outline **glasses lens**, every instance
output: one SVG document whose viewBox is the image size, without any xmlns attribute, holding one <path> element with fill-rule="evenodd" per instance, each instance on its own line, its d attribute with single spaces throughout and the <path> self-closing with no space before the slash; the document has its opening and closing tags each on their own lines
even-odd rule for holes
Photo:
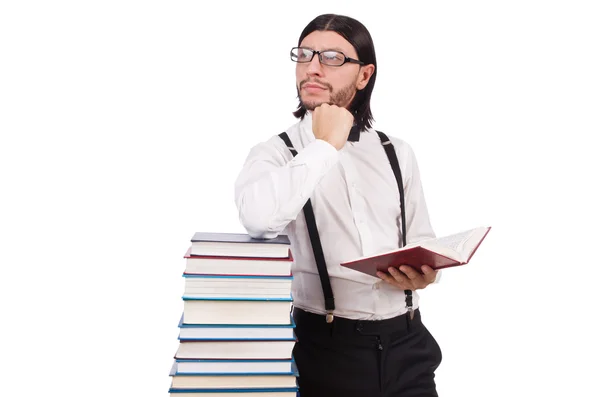
<svg viewBox="0 0 600 397">
<path fill-rule="evenodd" d="M 291 51 L 291 58 L 293 61 L 302 63 L 303 62 L 309 62 L 311 61 L 313 56 L 313 52 L 311 50 L 302 48 L 293 48 Z"/>
<path fill-rule="evenodd" d="M 343 64 L 345 60 L 345 56 L 341 52 L 335 51 L 325 51 L 320 54 L 320 58 L 321 62 L 327 65 L 338 66 Z"/>
</svg>

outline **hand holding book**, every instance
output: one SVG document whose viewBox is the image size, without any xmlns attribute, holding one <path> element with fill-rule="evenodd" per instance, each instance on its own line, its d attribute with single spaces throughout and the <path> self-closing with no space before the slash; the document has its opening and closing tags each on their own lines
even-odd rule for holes
<svg viewBox="0 0 600 397">
<path fill-rule="evenodd" d="M 437 271 L 426 265 L 422 266 L 420 271 L 418 271 L 412 267 L 407 265 L 402 265 L 398 268 L 393 266 L 389 267 L 387 272 L 381 271 L 377 271 L 376 275 L 387 283 L 403 290 L 413 290 L 422 289 L 436 280 Z"/>
</svg>

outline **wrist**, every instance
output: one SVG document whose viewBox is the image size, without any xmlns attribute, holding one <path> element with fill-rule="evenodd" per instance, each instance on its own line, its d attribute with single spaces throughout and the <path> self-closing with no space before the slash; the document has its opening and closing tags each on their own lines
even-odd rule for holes
<svg viewBox="0 0 600 397">
<path fill-rule="evenodd" d="M 338 146 L 338 145 L 335 141 L 335 140 L 324 138 L 317 138 L 317 139 L 327 143 L 329 145 L 337 151 L 338 151 L 344 146 Z"/>
</svg>

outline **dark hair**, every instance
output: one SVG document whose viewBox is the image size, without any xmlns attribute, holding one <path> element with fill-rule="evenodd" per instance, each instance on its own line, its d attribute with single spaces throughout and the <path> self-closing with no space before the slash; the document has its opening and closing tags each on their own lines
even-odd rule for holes
<svg viewBox="0 0 600 397">
<path fill-rule="evenodd" d="M 368 83 L 364 89 L 357 91 L 355 96 L 350 104 L 349 109 L 355 116 L 355 121 L 360 130 L 371 127 L 374 120 L 370 107 L 370 100 L 376 79 L 377 69 L 376 57 L 373 42 L 370 34 L 364 25 L 358 21 L 350 17 L 333 14 L 324 14 L 315 18 L 305 27 L 300 36 L 298 42 L 299 47 L 304 38 L 314 31 L 332 31 L 337 33 L 343 37 L 353 46 L 357 53 L 359 59 L 367 65 L 373 64 L 375 69 Z M 303 118 L 307 111 L 300 100 L 297 110 L 292 113 L 297 118 Z"/>
</svg>

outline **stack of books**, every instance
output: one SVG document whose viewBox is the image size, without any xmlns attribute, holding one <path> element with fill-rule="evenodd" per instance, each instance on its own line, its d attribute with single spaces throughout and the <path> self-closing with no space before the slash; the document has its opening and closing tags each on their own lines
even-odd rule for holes
<svg viewBox="0 0 600 397">
<path fill-rule="evenodd" d="M 264 240 L 253 239 L 246 234 L 224 233 L 195 233 L 185 257 L 186 264 L 184 274 L 183 312 L 179 325 L 179 343 L 170 375 L 172 379 L 169 391 L 171 397 L 225 397 L 229 396 L 248 397 L 260 396 L 275 397 L 297 397 L 297 372 L 292 355 L 295 340 L 293 319 L 291 315 L 292 300 L 291 293 L 291 265 L 293 260 L 288 237 L 283 234 L 274 239 Z"/>
</svg>

